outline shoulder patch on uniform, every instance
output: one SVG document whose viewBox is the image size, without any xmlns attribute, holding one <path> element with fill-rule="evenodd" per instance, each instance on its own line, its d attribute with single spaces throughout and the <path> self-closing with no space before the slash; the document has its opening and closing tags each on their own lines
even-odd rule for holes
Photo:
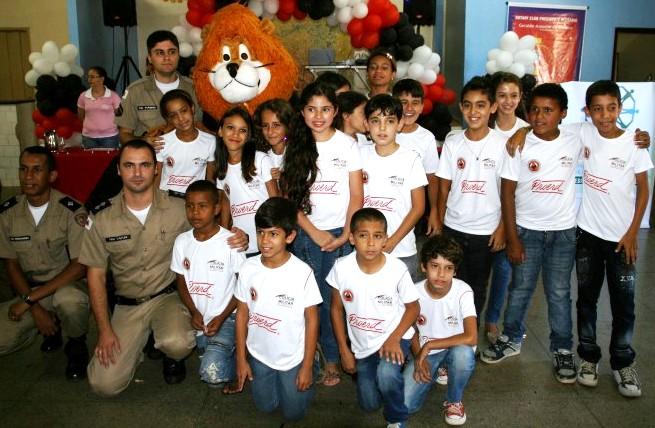
<svg viewBox="0 0 655 428">
<path fill-rule="evenodd" d="M 5 201 L 1 204 L 0 205 L 0 213 L 1 213 L 16 205 L 18 201 L 16 196 L 13 196 L 13 197 Z"/>
<path fill-rule="evenodd" d="M 71 211 L 75 212 L 76 211 L 82 206 L 80 203 L 71 198 L 67 196 L 66 196 L 58 200 L 60 201 L 58 202 Z"/>
<path fill-rule="evenodd" d="M 185 193 L 172 190 L 168 190 L 168 195 L 172 197 L 184 199 L 185 197 Z"/>
<path fill-rule="evenodd" d="M 108 207 L 111 206 L 111 202 L 109 199 L 98 204 L 90 209 L 90 212 L 94 214 L 94 215 Z"/>
</svg>

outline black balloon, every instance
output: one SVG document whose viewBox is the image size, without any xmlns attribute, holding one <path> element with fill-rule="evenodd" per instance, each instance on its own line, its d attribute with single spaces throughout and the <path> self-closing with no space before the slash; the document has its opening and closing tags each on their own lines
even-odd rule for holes
<svg viewBox="0 0 655 428">
<path fill-rule="evenodd" d="M 58 105 L 52 100 L 47 99 L 36 103 L 37 107 L 40 112 L 45 116 L 53 116 L 56 112 L 58 109 Z"/>
<path fill-rule="evenodd" d="M 304 12 L 309 14 L 312 8 L 312 1 L 310 0 L 299 0 L 298 3 L 298 9 Z"/>
<path fill-rule="evenodd" d="M 396 29 L 397 33 L 397 43 L 400 44 L 409 44 L 415 34 L 413 28 L 410 26 L 405 26 Z"/>
<path fill-rule="evenodd" d="M 400 13 L 400 17 L 398 22 L 396 25 L 396 27 L 401 27 L 405 26 L 410 25 L 409 21 L 409 17 L 406 13 L 402 12 L 404 13 Z"/>
<path fill-rule="evenodd" d="M 413 49 L 415 49 L 425 44 L 424 38 L 422 35 L 418 34 L 414 34 L 408 44 Z"/>
<path fill-rule="evenodd" d="M 37 90 L 42 92 L 45 94 L 52 94 L 57 86 L 57 80 L 53 76 L 49 75 L 42 75 L 37 78 L 36 86 Z"/>
<path fill-rule="evenodd" d="M 412 58 L 413 54 L 413 52 L 412 48 L 408 45 L 402 45 L 398 47 L 397 61 L 408 61 Z"/>
<path fill-rule="evenodd" d="M 394 44 L 396 41 L 398 36 L 396 30 L 392 27 L 388 27 L 390 28 L 384 28 L 380 33 L 380 45 L 387 46 Z"/>
<path fill-rule="evenodd" d="M 316 1 L 314 8 L 317 9 L 320 15 L 325 18 L 329 16 L 335 11 L 335 7 L 333 1 L 318 1 L 317 3 Z"/>
</svg>

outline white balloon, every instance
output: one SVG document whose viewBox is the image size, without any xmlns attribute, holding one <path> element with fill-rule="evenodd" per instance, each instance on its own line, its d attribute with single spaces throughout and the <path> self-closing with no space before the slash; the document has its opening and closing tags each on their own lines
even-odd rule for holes
<svg viewBox="0 0 655 428">
<path fill-rule="evenodd" d="M 430 57 L 430 58 L 425 65 L 426 67 L 434 70 L 438 68 L 441 60 L 440 56 L 436 53 L 432 53 Z"/>
<path fill-rule="evenodd" d="M 72 64 L 70 65 L 71 71 L 71 73 L 80 77 L 81 77 L 84 75 L 84 71 L 82 67 L 76 64 Z"/>
<path fill-rule="evenodd" d="M 497 48 L 495 48 L 488 51 L 487 58 L 489 61 L 494 60 L 496 59 L 501 50 Z"/>
<path fill-rule="evenodd" d="M 346 24 L 350 22 L 352 19 L 352 8 L 350 7 L 345 7 L 340 9 L 339 9 L 337 13 L 337 18 L 338 22 L 342 24 Z"/>
<path fill-rule="evenodd" d="M 260 17 L 262 16 L 264 11 L 264 7 L 263 3 L 256 1 L 249 1 L 248 3 L 248 7 L 256 16 Z"/>
<path fill-rule="evenodd" d="M 495 61 L 496 61 L 499 70 L 506 70 L 513 62 L 513 56 L 510 52 L 503 50 L 498 55 Z"/>
<path fill-rule="evenodd" d="M 422 45 L 414 50 L 412 58 L 410 62 L 414 63 L 416 62 L 422 64 L 426 64 L 430 59 L 432 54 L 432 50 L 426 45 Z"/>
<path fill-rule="evenodd" d="M 435 82 L 437 78 L 437 74 L 434 70 L 430 69 L 425 69 L 421 77 L 418 79 L 420 83 L 427 84 L 431 84 Z"/>
<path fill-rule="evenodd" d="M 181 14 L 183 15 L 180 15 L 179 20 L 178 19 L 180 25 L 186 28 L 190 28 L 192 27 L 188 22 L 186 19 L 186 15 L 185 14 Z"/>
<path fill-rule="evenodd" d="M 188 32 L 186 28 L 181 25 L 177 25 L 179 26 L 174 26 L 171 30 L 171 32 L 175 34 L 178 39 L 180 43 L 186 42 L 188 41 L 187 36 Z"/>
<path fill-rule="evenodd" d="M 501 36 L 499 44 L 500 48 L 501 49 L 509 52 L 513 52 L 517 50 L 519 39 L 518 35 L 512 31 L 508 31 Z"/>
<path fill-rule="evenodd" d="M 32 69 L 26 73 L 24 78 L 27 85 L 31 87 L 35 87 L 36 86 L 36 82 L 38 78 L 40 75 L 36 70 Z"/>
<path fill-rule="evenodd" d="M 55 63 L 53 68 L 56 75 L 60 77 L 65 77 L 71 74 L 71 69 L 70 65 L 66 62 L 62 61 Z"/>
<path fill-rule="evenodd" d="M 496 61 L 497 60 L 491 60 L 487 62 L 485 66 L 486 72 L 489 74 L 493 74 L 500 70 L 498 70 L 498 67 Z"/>
<path fill-rule="evenodd" d="M 528 74 L 533 74 L 535 69 L 535 66 L 533 64 L 529 64 L 531 65 L 525 66 L 525 73 Z"/>
<path fill-rule="evenodd" d="M 271 14 L 275 14 L 278 12 L 279 8 L 279 1 L 277 0 L 265 0 L 263 4 L 264 4 L 264 9 L 267 13 Z"/>
<path fill-rule="evenodd" d="M 185 58 L 191 56 L 193 53 L 193 47 L 190 43 L 185 41 L 186 42 L 180 42 L 180 45 L 179 50 L 180 56 Z"/>
<path fill-rule="evenodd" d="M 352 16 L 355 18 L 365 18 L 368 14 L 368 6 L 364 3 L 358 3 L 352 7 Z"/>
<path fill-rule="evenodd" d="M 529 65 L 534 62 L 534 60 L 533 51 L 529 50 L 519 50 L 521 51 L 517 51 L 514 55 L 514 62 L 523 64 L 525 66 Z"/>
<path fill-rule="evenodd" d="M 351 6 L 351 7 L 364 2 L 363 0 L 349 0 L 348 5 Z"/>
<path fill-rule="evenodd" d="M 530 35 L 525 35 L 519 39 L 518 46 L 517 50 L 529 49 L 531 50 L 535 48 L 536 44 L 536 39 L 534 36 Z"/>
<path fill-rule="evenodd" d="M 519 63 L 514 63 L 509 67 L 508 71 L 513 74 L 520 78 L 525 74 L 525 67 L 523 64 Z"/>
<path fill-rule="evenodd" d="M 189 36 L 189 40 L 188 40 L 190 43 L 194 43 L 201 42 L 202 38 L 201 34 L 202 30 L 200 28 L 194 27 L 188 32 Z"/>
<path fill-rule="evenodd" d="M 263 19 L 267 19 L 272 20 L 275 18 L 276 18 L 276 13 L 270 13 L 266 11 L 265 10 L 262 16 Z"/>
<path fill-rule="evenodd" d="M 396 64 L 396 77 L 400 79 L 406 76 L 410 65 L 409 62 L 402 61 L 398 61 Z"/>
<path fill-rule="evenodd" d="M 42 53 L 43 57 L 53 63 L 58 62 L 59 58 L 59 49 L 54 41 L 48 41 L 43 44 L 42 49 Z"/>
<path fill-rule="evenodd" d="M 336 14 L 336 9 L 331 15 L 326 18 L 326 23 L 327 21 L 328 26 L 333 27 L 339 25 Z"/>
<path fill-rule="evenodd" d="M 407 74 L 409 78 L 411 78 L 415 80 L 419 80 L 423 74 L 425 70 L 423 64 L 419 63 L 411 63 L 408 69 Z"/>
<path fill-rule="evenodd" d="M 434 70 L 437 75 L 440 73 L 440 68 L 438 65 Z"/>
<path fill-rule="evenodd" d="M 335 6 L 335 8 L 339 9 L 345 7 L 349 4 L 349 0 L 334 0 L 333 2 Z"/>
<path fill-rule="evenodd" d="M 60 60 L 69 63 L 69 64 L 74 62 L 79 52 L 78 47 L 73 44 L 67 44 L 62 47 L 60 51 Z"/>
<path fill-rule="evenodd" d="M 54 64 L 47 59 L 45 58 L 41 58 L 37 60 L 36 60 L 33 66 L 34 70 L 36 70 L 39 74 L 43 75 L 44 74 L 48 74 L 52 73 L 54 66 Z"/>
<path fill-rule="evenodd" d="M 203 46 L 203 44 L 201 43 L 195 43 L 193 46 L 193 54 L 197 56 L 198 56 Z"/>
<path fill-rule="evenodd" d="M 31 54 L 30 52 L 28 59 L 30 63 L 31 64 L 33 65 L 35 61 L 41 58 L 42 57 L 42 53 L 40 52 L 32 52 Z"/>
</svg>

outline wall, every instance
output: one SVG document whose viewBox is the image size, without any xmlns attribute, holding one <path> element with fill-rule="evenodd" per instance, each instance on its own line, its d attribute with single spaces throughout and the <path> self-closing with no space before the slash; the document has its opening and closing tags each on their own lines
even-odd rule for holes
<svg viewBox="0 0 655 428">
<path fill-rule="evenodd" d="M 30 28 L 30 41 L 31 51 L 40 51 L 44 41 L 53 40 L 61 47 L 68 42 L 68 33 L 67 0 L 31 0 L 20 3 L 16 1 L 2 0 L 0 3 L 0 27 L 11 28 Z"/>
<path fill-rule="evenodd" d="M 655 0 L 628 0 L 618 1 L 596 0 L 520 0 L 524 3 L 559 4 L 589 6 L 586 19 L 581 70 L 581 81 L 594 81 L 611 77 L 612 56 L 615 27 L 626 27 L 651 28 L 655 26 Z M 487 53 L 489 49 L 495 48 L 501 35 L 506 31 L 507 5 L 505 0 L 466 0 L 465 59 L 464 76 L 466 81 L 475 75 L 484 73 Z"/>
</svg>

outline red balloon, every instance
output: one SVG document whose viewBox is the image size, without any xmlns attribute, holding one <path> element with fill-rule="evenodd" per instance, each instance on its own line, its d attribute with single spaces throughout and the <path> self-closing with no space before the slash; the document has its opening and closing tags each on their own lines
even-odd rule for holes
<svg viewBox="0 0 655 428">
<path fill-rule="evenodd" d="M 202 6 L 200 0 L 188 0 L 187 5 L 189 11 L 194 10 L 202 10 Z M 190 20 L 189 23 L 191 23 Z"/>
<path fill-rule="evenodd" d="M 352 47 L 357 48 L 362 48 L 363 46 L 362 42 L 363 36 L 362 34 L 357 34 L 359 35 L 351 35 L 351 43 Z"/>
<path fill-rule="evenodd" d="M 70 124 L 77 116 L 77 115 L 67 108 L 61 108 L 56 111 L 55 117 L 60 124 Z"/>
<path fill-rule="evenodd" d="M 396 6 L 390 3 L 390 7 L 386 8 L 380 15 L 382 19 L 382 27 L 384 28 L 391 27 L 397 24 L 400 18 L 400 14 Z"/>
<path fill-rule="evenodd" d="M 43 138 L 46 131 L 45 127 L 44 127 L 41 125 L 37 125 L 35 128 L 35 134 L 37 138 Z"/>
<path fill-rule="evenodd" d="M 424 96 L 424 98 L 427 98 L 428 96 L 430 86 L 422 83 L 421 85 L 423 90 Z"/>
<path fill-rule="evenodd" d="M 348 23 L 347 28 L 348 33 L 352 36 L 361 36 L 364 32 L 364 19 L 354 18 Z"/>
<path fill-rule="evenodd" d="M 71 125 L 74 132 L 82 132 L 83 125 L 81 119 L 80 121 L 78 117 Z"/>
<path fill-rule="evenodd" d="M 435 82 L 435 84 L 439 86 L 444 87 L 446 80 L 444 75 L 440 73 L 439 75 L 438 73 L 437 79 Z"/>
<path fill-rule="evenodd" d="M 449 88 L 443 88 L 443 93 L 441 98 L 441 102 L 448 105 L 453 104 L 456 100 L 457 96 L 454 90 L 453 90 Z"/>
<path fill-rule="evenodd" d="M 211 23 L 213 19 L 214 15 L 214 13 L 206 13 L 206 14 L 202 16 L 202 27 Z"/>
<path fill-rule="evenodd" d="M 186 18 L 189 23 L 193 26 L 197 27 L 201 27 L 203 23 L 203 18 L 204 16 L 201 10 L 189 10 L 186 14 Z"/>
<path fill-rule="evenodd" d="M 71 127 L 66 125 L 62 125 L 57 128 L 56 131 L 57 134 L 65 139 L 67 139 L 71 137 L 73 133 L 73 131 Z"/>
<path fill-rule="evenodd" d="M 54 118 L 55 117 L 46 117 L 41 124 L 44 127 L 46 131 L 56 129 L 58 124 Z"/>
<path fill-rule="evenodd" d="M 215 10 L 215 1 L 213 0 L 199 0 L 197 1 L 199 9 L 205 12 L 209 12 L 213 13 Z"/>
<path fill-rule="evenodd" d="M 293 13 L 294 18 L 298 20 L 302 20 L 306 18 L 307 15 L 308 14 L 298 9 L 295 9 Z"/>
<path fill-rule="evenodd" d="M 35 123 L 40 124 L 41 124 L 45 117 L 38 109 L 35 109 L 32 113 L 32 118 Z"/>
<path fill-rule="evenodd" d="M 429 99 L 425 98 L 423 104 L 423 109 L 421 114 L 424 115 L 426 115 L 432 112 L 433 108 L 433 102 Z"/>
<path fill-rule="evenodd" d="M 379 15 L 373 14 L 369 13 L 364 19 L 363 22 L 364 32 L 369 33 L 378 32 L 382 25 L 382 19 Z"/>
<path fill-rule="evenodd" d="M 378 15 L 384 10 L 386 6 L 389 2 L 389 0 L 370 0 L 367 5 L 368 7 L 369 15 L 372 14 L 378 14 Z"/>
<path fill-rule="evenodd" d="M 295 8 L 295 2 L 292 0 L 280 0 L 279 5 L 278 13 L 282 13 L 285 15 L 292 15 Z"/>
<path fill-rule="evenodd" d="M 285 22 L 289 20 L 292 16 L 292 14 L 285 13 L 280 10 L 276 15 L 279 20 Z"/>
<path fill-rule="evenodd" d="M 371 50 L 378 46 L 379 44 L 379 33 L 375 32 L 371 33 L 368 33 L 363 35 L 362 40 L 362 44 L 366 49 Z"/>
<path fill-rule="evenodd" d="M 443 88 L 442 87 L 437 85 L 438 84 L 434 84 L 430 85 L 428 90 L 427 97 L 428 98 L 434 102 L 436 102 L 440 100 L 442 96 L 443 92 Z"/>
</svg>

